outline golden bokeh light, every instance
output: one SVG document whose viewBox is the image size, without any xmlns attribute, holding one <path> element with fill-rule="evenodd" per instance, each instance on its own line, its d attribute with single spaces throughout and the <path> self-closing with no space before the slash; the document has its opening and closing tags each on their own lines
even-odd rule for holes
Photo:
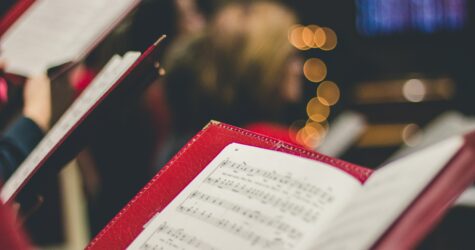
<svg viewBox="0 0 475 250">
<path fill-rule="evenodd" d="M 315 42 L 315 33 L 320 27 L 316 25 L 312 24 L 305 27 L 302 32 L 302 38 L 306 46 L 310 47 L 311 48 L 318 48 L 317 44 Z"/>
<path fill-rule="evenodd" d="M 306 121 L 304 120 L 296 120 L 298 121 L 294 121 L 289 127 L 289 135 L 291 139 L 298 141 L 298 138 L 296 138 L 298 131 L 306 125 Z"/>
<path fill-rule="evenodd" d="M 306 124 L 305 127 L 310 128 L 316 131 L 320 137 L 324 137 L 327 131 L 328 127 L 328 124 L 325 120 L 323 123 L 312 121 L 314 120 L 309 119 Z"/>
<path fill-rule="evenodd" d="M 307 122 L 305 126 L 300 129 L 297 133 L 297 141 L 301 144 L 309 148 L 315 149 L 313 148 L 315 148 L 321 143 L 325 136 L 327 131 L 327 127 L 326 126 L 314 121 L 311 120 Z"/>
<path fill-rule="evenodd" d="M 310 49 L 310 47 L 306 45 L 306 44 L 303 39 L 303 34 L 305 27 L 301 25 L 295 25 L 289 29 L 288 39 L 291 44 L 296 48 L 300 50 L 306 50 Z"/>
<path fill-rule="evenodd" d="M 321 83 L 320 84 L 317 89 L 317 97 L 321 103 L 326 104 L 324 105 L 330 106 L 335 105 L 339 100 L 340 96 L 340 92 L 339 88 L 336 83 L 335 83 L 331 81 L 325 81 Z"/>
<path fill-rule="evenodd" d="M 302 40 L 306 46 L 311 48 L 314 47 L 313 39 L 314 33 L 309 27 L 304 27 L 302 31 Z"/>
<path fill-rule="evenodd" d="M 326 34 L 324 29 L 319 27 L 314 33 L 314 35 L 313 40 L 316 47 L 319 48 L 325 45 L 326 41 Z"/>
<path fill-rule="evenodd" d="M 290 28 L 288 38 L 290 43 L 295 47 L 300 50 L 307 50 L 311 48 L 319 48 L 325 51 L 333 50 L 337 45 L 338 39 L 336 34 L 331 28 L 325 27 L 320 27 L 314 24 L 306 26 L 300 25 L 296 25 Z"/>
<path fill-rule="evenodd" d="M 298 131 L 297 136 L 297 140 L 300 144 L 305 146 L 308 148 L 312 148 L 317 147 L 315 146 L 319 144 L 320 138 L 318 132 L 314 128 L 310 127 L 303 127 Z"/>
<path fill-rule="evenodd" d="M 307 114 L 310 119 L 317 122 L 324 122 L 328 117 L 330 113 L 330 109 L 328 105 L 321 103 L 317 97 L 313 97 L 307 104 Z"/>
<path fill-rule="evenodd" d="M 333 50 L 337 45 L 337 36 L 335 32 L 331 29 L 327 27 L 323 27 L 325 28 L 321 28 L 316 32 L 315 33 L 315 38 L 314 38 L 319 48 L 326 51 Z"/>
<path fill-rule="evenodd" d="M 327 81 L 321 82 L 327 77 L 327 66 L 321 59 L 315 58 L 308 58 L 303 65 L 303 72 L 305 77 L 310 81 L 316 83 L 322 82 L 317 89 L 317 96 L 311 99 L 307 104 L 306 109 L 309 119 L 307 122 L 301 121 L 294 122 L 289 128 L 289 132 L 298 143 L 307 147 L 315 149 L 321 143 L 328 131 L 328 124 L 327 120 L 330 114 L 330 106 L 334 105 L 340 100 L 340 90 L 337 84 L 331 81 Z M 297 25 L 293 27 L 289 30 L 289 42 L 298 49 L 303 50 L 307 50 L 311 48 L 319 48 L 326 51 L 334 49 L 337 44 L 337 37 L 335 32 L 329 28 L 323 28 L 312 24 L 307 26 Z"/>
<path fill-rule="evenodd" d="M 310 81 L 315 83 L 324 80 L 327 74 L 327 68 L 325 63 L 321 60 L 317 58 L 311 58 L 306 61 L 305 62 L 303 68 L 303 72 L 306 78 Z"/>
</svg>

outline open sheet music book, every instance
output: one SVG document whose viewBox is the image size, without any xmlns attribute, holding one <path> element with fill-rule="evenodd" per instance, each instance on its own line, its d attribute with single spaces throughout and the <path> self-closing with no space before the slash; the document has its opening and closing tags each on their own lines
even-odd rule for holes
<svg viewBox="0 0 475 250">
<path fill-rule="evenodd" d="M 114 108 L 117 103 L 127 101 L 129 96 L 134 95 L 150 83 L 158 76 L 157 68 L 158 51 L 157 46 L 165 35 L 142 54 L 138 52 L 127 52 L 124 56 L 114 55 L 92 82 L 81 94 L 66 111 L 25 160 L 7 181 L 0 191 L 0 199 L 6 203 L 12 201 L 21 190 L 40 169 L 44 165 L 61 165 L 72 159 L 81 148 L 82 140 L 88 137 L 88 130 L 94 126 L 99 117 L 107 112 L 107 108 Z M 65 154 L 71 157 L 65 159 Z M 51 168 L 54 166 L 46 166 Z"/>
<path fill-rule="evenodd" d="M 78 61 L 83 57 L 100 41 L 138 4 L 139 0 L 36 0 L 15 22 L 0 38 L 1 58 L 7 62 L 6 72 L 24 76 L 29 76 L 44 73 L 48 68 L 66 63 Z"/>
<path fill-rule="evenodd" d="M 417 153 L 396 161 L 373 172 L 367 169 L 304 150 L 297 147 L 221 123 L 212 123 L 186 145 L 164 168 L 110 223 L 91 243 L 90 249 L 233 249 L 360 249 L 396 247 L 403 249 L 414 246 L 440 217 L 445 206 L 464 190 L 443 186 L 441 180 L 447 183 L 447 176 L 451 175 L 451 181 L 458 180 L 457 185 L 467 186 L 475 179 L 474 146 L 466 143 L 465 137 L 453 137 Z M 429 189 L 437 191 L 440 199 L 429 201 L 425 197 L 430 194 Z M 413 233 L 415 237 L 403 238 Z M 411 226 L 407 229 L 407 217 Z M 422 211 L 426 217 L 420 216 Z"/>
</svg>

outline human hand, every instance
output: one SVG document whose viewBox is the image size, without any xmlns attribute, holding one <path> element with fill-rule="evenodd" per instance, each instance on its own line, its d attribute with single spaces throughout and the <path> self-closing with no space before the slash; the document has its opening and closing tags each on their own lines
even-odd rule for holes
<svg viewBox="0 0 475 250">
<path fill-rule="evenodd" d="M 50 82 L 49 78 L 45 75 L 41 75 L 30 78 L 26 81 L 23 93 L 24 101 L 23 115 L 31 119 L 45 132 L 49 129 L 49 125 L 51 117 L 51 93 Z"/>
</svg>

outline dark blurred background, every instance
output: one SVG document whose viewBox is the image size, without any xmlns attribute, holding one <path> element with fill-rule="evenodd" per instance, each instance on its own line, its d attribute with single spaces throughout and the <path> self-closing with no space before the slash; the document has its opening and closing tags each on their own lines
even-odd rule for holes
<svg viewBox="0 0 475 250">
<path fill-rule="evenodd" d="M 340 99 L 331 109 L 329 118 L 330 122 L 342 112 L 350 109 L 362 113 L 370 125 L 396 125 L 411 124 L 421 128 L 438 115 L 446 111 L 455 109 L 467 115 L 474 114 L 472 94 L 474 90 L 473 82 L 474 54 L 473 42 L 474 36 L 474 6 L 472 1 L 454 0 L 409 1 L 359 0 L 357 1 L 289 1 L 290 5 L 297 10 L 303 25 L 315 24 L 322 27 L 330 27 L 338 36 L 337 45 L 333 50 L 310 49 L 301 51 L 306 58 L 320 58 L 327 66 L 327 79 L 335 82 L 340 90 Z M 404 142 L 387 137 L 389 138 L 375 138 L 362 141 L 342 157 L 347 160 L 374 167 L 380 164 Z M 416 99 L 411 101 L 411 93 L 402 93 L 404 84 L 411 79 L 421 80 L 411 83 L 422 83 L 422 94 L 415 84 L 414 88 Z M 307 100 L 314 96 L 317 85 L 307 81 L 306 88 Z M 389 130 L 404 129 L 404 126 L 385 126 Z"/>
</svg>

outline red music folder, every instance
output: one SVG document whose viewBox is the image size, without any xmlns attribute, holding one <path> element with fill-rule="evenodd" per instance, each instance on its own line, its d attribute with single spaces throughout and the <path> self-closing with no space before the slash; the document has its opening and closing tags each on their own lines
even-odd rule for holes
<svg viewBox="0 0 475 250">
<path fill-rule="evenodd" d="M 41 183 L 55 177 L 60 168 L 74 157 L 87 143 L 93 129 L 101 128 L 100 118 L 109 115 L 112 109 L 120 109 L 136 97 L 155 79 L 159 76 L 158 53 L 159 53 L 158 44 L 166 36 L 163 36 L 142 54 L 138 52 L 128 52 L 122 57 L 115 55 L 93 81 L 65 112 L 25 160 L 5 183 L 0 190 L 0 198 L 6 203 L 26 197 L 31 200 L 30 194 L 36 195 L 41 188 Z"/>
<path fill-rule="evenodd" d="M 449 207 L 452 201 L 475 179 L 474 151 L 475 134 L 450 139 L 407 157 L 389 164 L 375 171 L 336 159 L 272 138 L 219 122 L 211 122 L 185 145 L 163 168 L 108 224 L 91 242 L 87 249 L 167 249 L 171 247 L 189 249 L 260 249 L 267 247 L 274 249 L 401 249 L 413 247 L 423 238 Z M 344 186 L 363 186 L 359 190 L 344 197 L 339 185 L 323 188 L 317 185 L 334 181 Z M 322 223 L 323 227 L 304 230 L 300 218 L 308 225 Z M 316 164 L 305 170 L 303 176 L 297 177 L 301 164 Z M 315 170 L 321 178 L 310 182 Z M 344 203 L 341 208 L 332 207 L 336 201 Z M 333 217 L 325 219 L 328 211 L 334 211 Z M 333 179 L 336 175 L 350 182 Z M 311 196 L 319 202 L 306 199 Z M 319 216 L 311 216 L 317 210 Z M 279 192 L 288 196 L 279 197 Z M 260 164 L 263 169 L 256 168 Z"/>
</svg>

